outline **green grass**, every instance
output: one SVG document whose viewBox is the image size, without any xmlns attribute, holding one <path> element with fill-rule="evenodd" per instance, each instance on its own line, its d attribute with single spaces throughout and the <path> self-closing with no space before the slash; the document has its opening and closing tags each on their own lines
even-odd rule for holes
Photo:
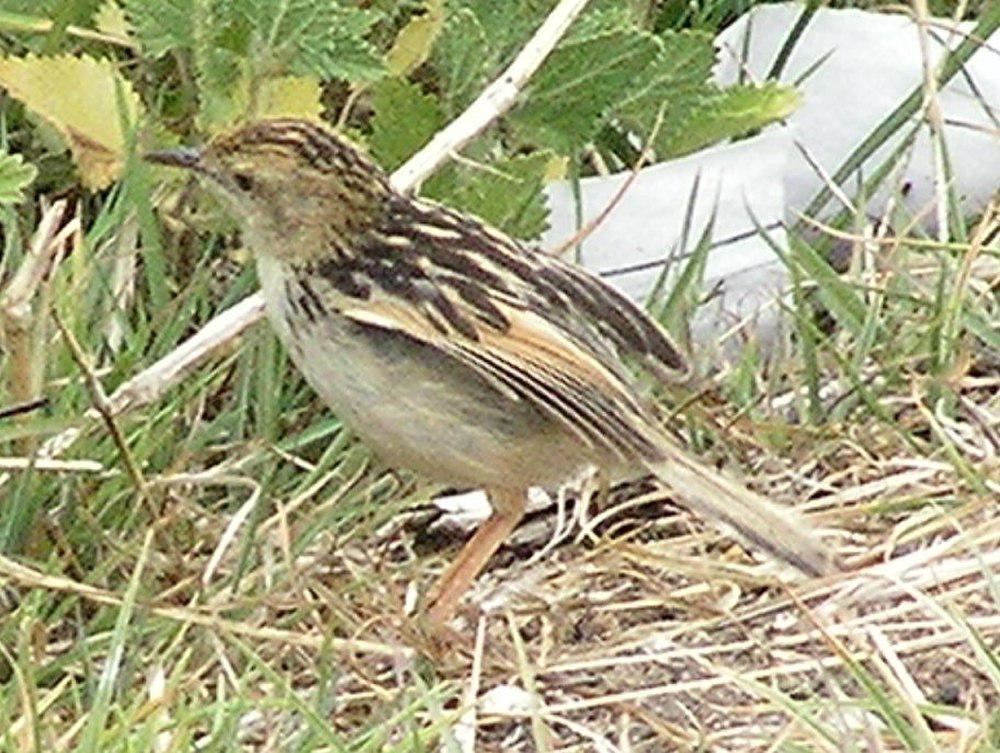
<svg viewBox="0 0 1000 753">
<path fill-rule="evenodd" d="M 649 488 L 618 488 L 604 501 L 596 541 L 579 519 L 567 540 L 525 566 L 546 545 L 556 516 L 552 509 L 523 527 L 527 541 L 483 578 L 477 600 L 505 582 L 521 588 L 486 619 L 481 653 L 473 642 L 476 620 L 451 651 L 436 650 L 406 611 L 410 592 L 424 592 L 455 543 L 424 534 L 432 488 L 379 464 L 315 399 L 266 327 L 256 327 L 148 406 L 115 419 L 140 480 L 135 480 L 105 423 L 84 416 L 93 403 L 79 368 L 50 317 L 52 311 L 71 329 L 107 393 L 170 351 L 220 311 L 257 287 L 232 230 L 193 195 L 155 189 L 153 178 L 136 162 L 123 183 L 101 194 L 79 195 L 83 233 L 36 299 L 38 341 L 31 354 L 49 403 L 44 409 L 0 421 L 0 455 L 32 459 L 46 441 L 72 427 L 83 432 L 61 459 L 96 462 L 101 470 L 52 472 L 30 467 L 0 475 L 0 751 L 422 751 L 461 750 L 451 736 L 473 683 L 494 702 L 475 717 L 480 750 L 693 750 L 868 751 L 1000 751 L 1000 621 L 997 417 L 1000 413 L 1000 297 L 996 296 L 998 211 L 968 218 L 952 203 L 945 243 L 913 230 L 867 265 L 860 255 L 846 273 L 826 262 L 831 238 L 796 235 L 787 255 L 797 284 L 788 313 L 796 331 L 790 357 L 762 374 L 757 353 L 718 380 L 725 400 L 694 404 L 682 420 L 714 460 L 726 459 L 773 499 L 803 504 L 845 558 L 860 566 L 883 560 L 882 579 L 787 589 L 718 533 L 677 512 Z M 41 211 L 29 202 L 18 212 L 2 209 L 2 281 L 18 269 Z M 714 29 L 744 9 L 744 3 L 658 4 L 656 23 Z M 0 364 L 0 408 L 19 397 L 7 352 Z M 537 705 L 501 713 L 505 685 L 521 688 Z M 665 317 L 682 318 L 689 289 L 669 297 Z M 893 573 L 906 556 L 917 562 L 903 586 Z M 166 97 L 176 81 L 147 71 Z M 845 216 L 837 227 L 853 233 L 865 220 Z"/>
</svg>

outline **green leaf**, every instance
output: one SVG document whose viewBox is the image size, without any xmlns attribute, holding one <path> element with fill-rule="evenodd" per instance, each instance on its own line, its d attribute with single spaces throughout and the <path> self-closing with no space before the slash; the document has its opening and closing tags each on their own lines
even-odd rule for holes
<svg viewBox="0 0 1000 753">
<path fill-rule="evenodd" d="M 794 89 L 771 83 L 759 87 L 741 86 L 721 90 L 711 83 L 711 70 L 716 58 L 710 35 L 695 31 L 667 31 L 658 38 L 661 48 L 656 60 L 637 76 L 621 98 L 608 112 L 608 120 L 628 133 L 644 138 L 650 134 L 661 107 L 663 111 L 662 124 L 654 143 L 659 159 L 679 156 L 762 127 L 789 114 L 798 102 Z"/>
<path fill-rule="evenodd" d="M 629 25 L 625 14 L 610 12 L 586 16 L 555 50 L 526 89 L 524 103 L 510 118 L 518 134 L 524 141 L 548 147 L 566 155 L 594 137 L 608 108 L 633 86 L 660 51 L 656 38 Z"/>
<path fill-rule="evenodd" d="M 449 115 L 457 115 L 469 105 L 487 83 L 496 61 L 496 56 L 490 52 L 490 42 L 483 27 L 474 13 L 466 8 L 461 8 L 447 18 L 431 56 L 431 62 L 437 73 L 441 105 Z"/>
<path fill-rule="evenodd" d="M 243 12 L 251 27 L 254 44 L 249 52 L 272 62 L 279 70 L 300 75 L 314 75 L 324 79 L 340 78 L 352 81 L 372 80 L 385 72 L 381 57 L 364 36 L 379 17 L 377 13 L 356 8 L 335 0 L 243 0 Z"/>
<path fill-rule="evenodd" d="M 824 258 L 819 255 L 812 246 L 793 233 L 789 233 L 789 241 L 792 253 L 791 258 L 801 269 L 807 279 L 815 280 L 818 294 L 824 305 L 836 319 L 856 337 L 861 336 L 866 316 L 866 307 L 851 285 L 843 280 Z"/>
<path fill-rule="evenodd" d="M 378 160 L 388 171 L 394 169 L 424 144 L 443 124 L 444 116 L 433 97 L 423 94 L 415 84 L 396 78 L 386 78 L 374 85 L 371 149 Z"/>
<path fill-rule="evenodd" d="M 553 0 L 505 0 L 501 2 L 494 0 L 454 0 L 449 6 L 456 12 L 462 8 L 466 8 L 474 14 L 490 42 L 488 47 L 482 50 L 485 57 L 493 56 L 497 66 L 508 62 L 533 32 L 539 27 L 554 5 Z"/>
<path fill-rule="evenodd" d="M 196 15 L 195 0 L 124 0 L 126 16 L 135 29 L 136 36 L 144 52 L 155 59 L 172 49 L 190 47 L 195 33 L 195 21 Z"/>
<path fill-rule="evenodd" d="M 657 151 L 661 158 L 680 156 L 733 137 L 740 136 L 788 116 L 798 104 L 798 95 L 795 89 L 771 81 L 761 86 L 737 86 L 714 93 L 698 102 L 686 118 L 673 121 L 673 126 L 668 126 L 657 140 Z"/>
<path fill-rule="evenodd" d="M 380 14 L 357 8 L 342 0 L 228 0 L 125 0 L 128 17 L 145 52 L 155 58 L 175 48 L 192 51 L 201 107 L 198 118 L 200 126 L 211 131 L 227 126 L 236 118 L 251 114 L 246 107 L 272 81 L 295 76 L 324 81 L 337 78 L 353 81 L 370 81 L 385 72 L 380 55 L 364 37 Z"/>
<path fill-rule="evenodd" d="M 702 93 L 706 91 L 715 59 L 712 37 L 706 33 L 694 31 L 668 31 L 658 37 L 660 49 L 656 58 L 647 68 L 640 79 L 633 82 L 615 106 L 616 114 L 623 117 L 637 117 L 645 112 L 653 119 L 659 107 L 665 103 L 669 108 L 673 107 L 672 101 L 679 96 L 688 99 L 691 93 Z"/>
<path fill-rule="evenodd" d="M 93 20 L 94 27 L 103 34 L 126 40 L 130 38 L 132 31 L 123 7 L 115 0 L 104 0 L 94 15 Z"/>
<path fill-rule="evenodd" d="M 230 55 L 246 57 L 267 75 L 313 75 L 323 79 L 344 78 L 351 81 L 372 79 L 382 73 L 382 60 L 364 36 L 379 16 L 335 0 L 244 0 L 236 4 L 228 0 L 125 0 L 127 14 L 145 51 L 156 58 L 174 48 L 201 48 L 201 61 L 223 62 L 219 71 L 200 70 L 201 76 L 225 78 L 231 65 Z"/>
<path fill-rule="evenodd" d="M 198 116 L 199 127 L 212 131 L 228 124 L 238 112 L 237 102 L 249 100 L 247 88 L 250 77 L 249 67 L 250 61 L 244 51 L 248 44 L 248 36 L 245 28 L 240 28 L 239 19 L 232 8 L 219 4 L 198 3 L 193 10 L 193 20 L 196 31 L 188 42 L 192 47 L 201 106 Z"/>
<path fill-rule="evenodd" d="M 441 103 L 447 113 L 452 116 L 463 110 L 499 70 L 508 63 L 545 19 L 554 4 L 552 0 L 507 0 L 500 2 L 493 0 L 447 0 L 445 24 L 432 51 L 430 60 L 439 75 Z"/>
<path fill-rule="evenodd" d="M 540 151 L 530 155 L 514 157 L 474 167 L 450 165 L 431 178 L 425 186 L 424 195 L 473 214 L 513 236 L 524 239 L 536 239 L 547 228 L 548 210 L 543 194 L 544 178 L 554 156 L 551 151 Z"/>
<path fill-rule="evenodd" d="M 658 37 L 660 51 L 656 58 L 631 84 L 624 92 L 624 96 L 616 102 L 609 114 L 629 131 L 644 140 L 651 134 L 659 112 L 663 108 L 662 122 L 656 144 L 662 151 L 663 134 L 669 133 L 669 124 L 686 121 L 697 105 L 714 88 L 709 85 L 715 54 L 710 35 L 694 31 L 675 32 L 669 31 Z"/>
<path fill-rule="evenodd" d="M 32 163 L 25 163 L 21 155 L 15 154 L 0 154 L 0 205 L 19 203 L 23 197 L 22 191 L 33 181 L 37 174 L 37 168 Z"/>
<path fill-rule="evenodd" d="M 66 55 L 43 57 L 30 56 L 0 58 L 0 84 L 15 98 L 54 127 L 70 148 L 84 186 L 95 190 L 105 188 L 120 177 L 126 149 L 126 136 L 122 121 L 135 122 L 142 111 L 142 104 L 138 95 L 111 60 Z"/>
<path fill-rule="evenodd" d="M 290 117 L 316 120 L 320 120 L 322 111 L 322 88 L 316 77 L 304 76 L 285 76 L 268 79 L 262 83 L 257 98 L 256 109 L 251 115 L 261 118 Z"/>
<path fill-rule="evenodd" d="M 441 31 L 444 20 L 444 0 L 426 0 L 422 11 L 414 15 L 398 33 L 392 47 L 386 55 L 386 62 L 389 72 L 395 76 L 404 76 L 424 63 L 428 58 L 435 41 Z"/>
</svg>

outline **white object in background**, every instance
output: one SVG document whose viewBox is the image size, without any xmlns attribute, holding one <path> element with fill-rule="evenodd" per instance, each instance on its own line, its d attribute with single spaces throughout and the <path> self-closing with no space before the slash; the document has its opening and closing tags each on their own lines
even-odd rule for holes
<svg viewBox="0 0 1000 753">
<path fill-rule="evenodd" d="M 431 531 L 449 530 L 472 534 L 490 515 L 493 511 L 485 490 L 474 490 L 455 494 L 451 494 L 435 497 L 431 502 L 443 515 L 429 525 Z M 552 505 L 553 501 L 545 490 L 539 487 L 530 487 L 527 492 L 526 514 L 546 509 Z"/>
<path fill-rule="evenodd" d="M 799 86 L 803 100 L 787 121 L 796 127 L 796 140 L 830 176 L 834 173 L 857 147 L 923 80 L 923 67 L 917 25 L 909 16 L 849 9 L 838 10 L 819 8 L 794 46 L 780 77 L 781 82 L 794 83 L 815 67 Z M 957 191 L 968 213 L 979 211 L 1000 187 L 1000 32 L 996 32 L 937 96 L 945 123 L 944 133 Z M 719 85 L 728 86 L 749 75 L 750 80 L 763 81 L 804 7 L 801 3 L 757 5 L 716 37 L 716 44 L 720 51 L 715 77 Z M 904 203 L 911 213 L 926 212 L 934 198 L 934 163 L 929 128 L 923 124 L 901 180 L 908 185 Z M 822 187 L 824 182 L 797 148 L 792 150 L 785 177 L 789 216 L 804 208 Z M 934 18 L 929 29 L 931 70 L 937 70 L 946 48 L 956 48 L 975 25 Z M 870 176 L 917 121 L 905 125 L 862 167 L 862 176 Z M 868 204 L 868 214 L 879 214 L 891 189 L 885 188 Z M 843 186 L 852 197 L 858 181 L 856 176 Z M 933 224 L 935 212 L 927 212 L 927 224 Z"/>
<path fill-rule="evenodd" d="M 688 156 L 642 169 L 614 208 L 583 242 L 579 261 L 638 302 L 643 302 L 665 272 L 667 290 L 707 231 L 711 240 L 704 276 L 704 290 L 714 292 L 711 303 L 700 309 L 692 325 L 692 339 L 699 348 L 715 349 L 723 332 L 730 335 L 717 353 L 725 360 L 739 355 L 741 337 L 754 336 L 767 349 L 776 334 L 780 317 L 772 302 L 785 283 L 785 270 L 769 243 L 756 230 L 766 228 L 772 242 L 782 249 L 785 245 L 783 221 L 786 204 L 782 180 L 791 146 L 792 130 L 784 128 L 732 144 L 714 147 Z M 576 201 L 569 182 L 558 182 L 547 186 L 551 226 L 542 239 L 542 248 L 553 248 L 576 234 Z M 604 211 L 631 173 L 620 173 L 612 176 L 584 178 L 580 183 L 580 198 L 584 224 Z M 746 325 L 738 332 L 729 332 L 738 321 Z M 684 224 L 691 216 L 685 244 Z M 753 312 L 764 306 L 759 318 Z"/>
<path fill-rule="evenodd" d="M 795 218 L 825 184 L 799 149 L 805 150 L 827 174 L 833 174 L 873 129 L 921 83 L 923 73 L 917 28 L 909 17 L 853 10 L 818 9 L 793 49 L 780 80 L 792 83 L 815 67 L 799 86 L 803 101 L 784 126 L 774 126 L 758 137 L 702 151 L 643 169 L 605 221 L 583 243 L 580 261 L 634 299 L 643 303 L 668 264 L 675 276 L 715 215 L 703 289 L 716 293 L 691 324 L 693 343 L 702 351 L 718 346 L 720 335 L 727 338 L 714 359 L 718 365 L 738 357 L 743 337 L 754 337 L 766 353 L 780 335 L 781 313 L 775 301 L 789 278 L 770 245 L 755 229 L 768 228 L 772 243 L 785 248 L 783 220 Z M 1000 39 L 997 32 L 939 95 L 955 186 L 969 213 L 982 208 L 1000 184 Z M 743 69 L 755 80 L 764 80 L 804 6 L 791 3 L 757 6 L 716 37 L 721 57 L 714 74 L 721 85 L 736 83 Z M 934 161 L 926 125 L 913 146 L 902 180 L 909 184 L 905 199 L 908 210 L 933 220 Z M 543 247 L 555 247 L 576 232 L 576 206 L 568 183 L 555 183 L 548 190 L 552 226 L 543 238 Z M 583 224 L 600 215 L 629 174 L 583 179 L 581 188 Z M 971 26 L 934 18 L 930 34 L 954 49 Z M 862 168 L 862 175 L 871 174 L 911 126 L 904 125 Z M 683 226 L 694 186 L 699 181 L 686 248 L 680 248 Z M 892 188 L 887 187 L 867 205 L 869 213 L 878 214 Z M 945 47 L 939 40 L 931 49 L 932 64 L 939 64 Z M 844 186 L 849 194 L 857 180 Z"/>
</svg>

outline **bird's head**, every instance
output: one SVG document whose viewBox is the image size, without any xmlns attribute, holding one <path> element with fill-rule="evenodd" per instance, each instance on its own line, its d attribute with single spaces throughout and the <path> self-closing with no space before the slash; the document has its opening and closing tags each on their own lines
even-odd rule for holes
<svg viewBox="0 0 1000 753">
<path fill-rule="evenodd" d="M 216 137 L 202 147 L 183 147 L 147 153 L 147 161 L 187 169 L 202 177 L 208 188 L 224 202 L 242 226 L 253 251 L 295 261 L 318 254 L 326 243 L 349 244 L 353 236 L 363 231 L 392 192 L 384 172 L 347 140 L 315 122 L 293 119 L 275 119 L 255 122 Z"/>
</svg>

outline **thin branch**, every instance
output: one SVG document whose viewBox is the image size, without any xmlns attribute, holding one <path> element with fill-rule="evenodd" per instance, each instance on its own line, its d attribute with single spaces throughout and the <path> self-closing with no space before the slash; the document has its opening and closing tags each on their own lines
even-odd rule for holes
<svg viewBox="0 0 1000 753">
<path fill-rule="evenodd" d="M 175 349 L 118 387 L 107 399 L 108 414 L 115 416 L 152 403 L 210 356 L 214 352 L 239 336 L 263 317 L 264 305 L 261 294 L 255 293 L 213 318 L 194 335 Z M 75 442 L 81 432 L 80 427 L 71 427 L 46 441 L 40 449 L 40 457 L 58 457 Z M 96 406 L 87 411 L 85 418 L 92 421 L 102 416 Z"/>
<path fill-rule="evenodd" d="M 392 175 L 392 183 L 398 190 L 409 191 L 416 187 L 446 161 L 450 153 L 459 150 L 514 104 L 520 92 L 585 6 L 588 0 L 562 0 L 549 16 L 507 69 L 482 92 L 468 109 L 435 135 L 427 145 L 414 155 Z"/>
<path fill-rule="evenodd" d="M 147 504 L 151 503 L 147 490 L 145 481 L 129 449 L 123 434 L 115 421 L 108 399 L 98 379 L 91 368 L 83 351 L 73 334 L 65 325 L 60 317 L 53 311 L 53 318 L 65 341 L 72 357 L 84 376 L 86 385 L 90 393 L 93 406 L 104 421 L 118 449 L 127 472 L 135 487 L 136 491 Z M 155 516 L 157 511 L 150 509 Z"/>
<path fill-rule="evenodd" d="M 30 413 L 45 407 L 50 403 L 46 397 L 39 397 L 30 400 L 14 403 L 0 408 L 0 420 L 23 415 Z"/>
</svg>

